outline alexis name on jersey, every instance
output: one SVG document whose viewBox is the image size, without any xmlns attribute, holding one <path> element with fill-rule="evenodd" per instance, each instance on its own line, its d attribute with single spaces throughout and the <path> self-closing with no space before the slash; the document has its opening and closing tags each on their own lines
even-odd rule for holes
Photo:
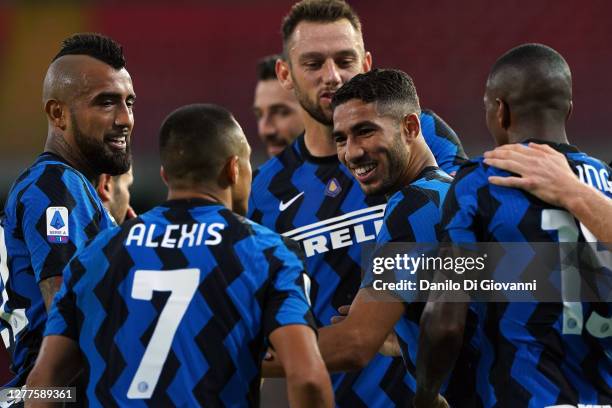
<svg viewBox="0 0 612 408">
<path fill-rule="evenodd" d="M 156 224 L 144 225 L 146 224 L 136 224 L 131 227 L 125 243 L 126 247 L 132 245 L 154 248 L 160 247 L 167 248 L 178 248 L 198 246 L 203 244 L 210 246 L 217 245 L 222 242 L 222 237 L 220 233 L 226 226 L 220 223 L 194 223 L 192 224 L 169 224 L 161 227 L 165 227 L 165 230 L 158 229 Z"/>
</svg>

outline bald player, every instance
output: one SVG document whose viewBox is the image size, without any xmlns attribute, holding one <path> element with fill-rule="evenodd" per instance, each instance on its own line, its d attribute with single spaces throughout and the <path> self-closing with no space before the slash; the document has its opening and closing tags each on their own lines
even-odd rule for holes
<svg viewBox="0 0 612 408">
<path fill-rule="evenodd" d="M 612 402 L 612 304 L 604 302 L 538 302 L 487 303 L 485 313 L 481 316 L 482 340 L 479 346 L 481 353 L 477 368 L 478 376 L 476 390 L 482 407 L 528 407 L 609 406 Z M 484 100 L 487 126 L 497 146 L 535 141 L 547 145 L 561 154 L 574 172 L 581 175 L 581 181 L 610 198 L 611 169 L 603 162 L 579 151 L 567 141 L 566 126 L 572 107 L 572 79 L 568 64 L 560 54 L 551 48 L 540 44 L 524 44 L 509 51 L 498 59 L 491 69 L 486 85 Z M 595 241 L 593 235 L 568 212 L 546 203 L 523 190 L 490 184 L 491 177 L 509 177 L 512 173 L 489 166 L 482 156 L 471 160 L 460 169 L 446 197 L 440 231 L 442 241 L 461 244 L 479 242 L 547 242 L 552 244 Z M 419 348 L 417 360 L 417 406 L 430 407 L 436 397 L 443 379 L 453 365 L 462 341 L 467 307 L 463 303 L 427 303 L 421 319 Z M 580 278 L 570 274 L 582 272 L 577 268 L 571 267 L 563 270 L 563 283 L 573 281 L 572 287 L 580 292 Z M 600 271 L 602 278 L 612 266 L 603 264 Z"/>
<path fill-rule="evenodd" d="M 40 356 L 28 379 L 28 388 L 65 386 L 81 366 L 87 367 L 87 398 L 90 406 L 163 406 L 244 407 L 259 406 L 260 367 L 263 354 L 269 343 L 282 356 L 286 372 L 289 401 L 293 407 L 331 407 L 333 402 L 331 383 L 317 347 L 316 333 L 305 290 L 306 280 L 302 263 L 297 254 L 279 235 L 244 218 L 251 183 L 250 148 L 242 129 L 228 111 L 218 106 L 199 104 L 181 107 L 167 117 L 160 130 L 161 175 L 168 188 L 168 201 L 117 228 L 100 233 L 89 245 L 77 254 L 65 273 L 66 279 L 50 313 Z"/>
<path fill-rule="evenodd" d="M 301 115 L 301 107 L 293 92 L 283 88 L 277 78 L 275 68 L 277 59 L 281 59 L 281 55 L 270 55 L 260 60 L 257 65 L 257 84 L 255 90 L 253 110 L 257 120 L 259 137 L 265 145 L 268 156 L 273 157 L 280 153 L 297 137 L 304 131 Z"/>
<path fill-rule="evenodd" d="M 114 224 L 97 195 L 91 183 L 101 172 L 116 175 L 125 173 L 131 166 L 130 137 L 134 123 L 133 110 L 135 96 L 130 76 L 126 68 L 121 46 L 111 39 L 97 34 L 76 34 L 63 41 L 61 48 L 49 67 L 44 80 L 43 105 L 48 124 L 48 132 L 43 153 L 19 177 L 10 190 L 0 231 L 0 266 L 2 272 L 2 304 L 1 309 L 2 337 L 12 357 L 11 368 L 16 377 L 8 384 L 15 386 L 22 385 L 37 356 L 47 315 L 52 299 L 62 283 L 62 272 L 70 259 L 86 241 Z"/>
</svg>

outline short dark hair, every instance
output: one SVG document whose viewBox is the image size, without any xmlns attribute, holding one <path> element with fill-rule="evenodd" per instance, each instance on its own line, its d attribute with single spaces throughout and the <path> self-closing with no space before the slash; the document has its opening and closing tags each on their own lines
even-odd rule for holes
<svg viewBox="0 0 612 408">
<path fill-rule="evenodd" d="M 169 181 L 174 187 L 185 186 L 191 186 L 215 180 L 228 157 L 242 153 L 238 135 L 239 127 L 232 114 L 224 108 L 213 104 L 193 104 L 179 108 L 168 115 L 161 126 L 159 140 L 161 162 Z"/>
<path fill-rule="evenodd" d="M 552 48 L 543 44 L 529 43 L 513 48 L 497 59 L 491 69 L 487 83 L 487 88 L 494 91 L 510 105 L 516 115 L 528 118 L 538 119 L 544 110 L 550 113 L 556 112 L 556 120 L 565 121 L 572 97 L 572 87 L 571 72 L 569 66 L 561 54 Z"/>
<path fill-rule="evenodd" d="M 258 61 L 256 69 L 257 77 L 257 81 L 273 80 L 277 80 L 276 72 L 275 68 L 277 59 L 281 59 L 283 57 L 278 54 L 274 54 L 262 58 Z"/>
<path fill-rule="evenodd" d="M 535 65 L 541 65 L 545 64 L 548 69 L 560 72 L 564 72 L 569 71 L 569 67 L 566 61 L 561 54 L 552 48 L 543 44 L 533 43 L 528 43 L 513 48 L 498 58 L 492 67 L 488 78 L 490 78 L 502 70 L 511 67 L 523 70 L 528 69 L 533 69 Z"/>
<path fill-rule="evenodd" d="M 338 106 L 347 102 L 353 99 L 357 99 L 367 103 L 376 103 L 379 114 L 392 114 L 403 117 L 406 114 L 415 112 L 420 114 L 420 108 L 418 96 L 412 78 L 403 71 L 395 69 L 375 69 L 368 72 L 356 75 L 339 89 L 334 95 L 332 99 L 332 108 L 334 109 Z"/>
<path fill-rule="evenodd" d="M 284 56 L 287 57 L 287 44 L 295 29 L 299 23 L 303 21 L 329 23 L 343 19 L 347 19 L 350 23 L 357 31 L 361 32 L 361 22 L 356 12 L 344 0 L 303 0 L 293 5 L 289 13 L 284 17 L 281 29 Z"/>
<path fill-rule="evenodd" d="M 123 50 L 122 46 L 112 39 L 103 35 L 95 33 L 77 33 L 63 40 L 60 50 L 53 59 L 52 62 L 63 56 L 70 55 L 87 55 L 103 62 L 118 70 L 126 66 L 126 60 L 123 54 Z"/>
</svg>

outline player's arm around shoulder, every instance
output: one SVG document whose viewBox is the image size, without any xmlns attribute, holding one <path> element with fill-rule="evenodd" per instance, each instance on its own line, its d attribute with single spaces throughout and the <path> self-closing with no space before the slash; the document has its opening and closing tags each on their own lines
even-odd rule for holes
<svg viewBox="0 0 612 408">
<path fill-rule="evenodd" d="M 519 175 L 505 177 L 493 176 L 489 178 L 490 183 L 501 186 L 524 189 L 544 201 L 566 209 L 582 222 L 597 238 L 601 242 L 612 243 L 612 200 L 593 187 L 580 181 L 571 169 L 565 156 L 546 145 L 531 143 L 527 146 L 519 144 L 506 145 L 485 153 L 485 162 L 491 165 Z"/>
</svg>

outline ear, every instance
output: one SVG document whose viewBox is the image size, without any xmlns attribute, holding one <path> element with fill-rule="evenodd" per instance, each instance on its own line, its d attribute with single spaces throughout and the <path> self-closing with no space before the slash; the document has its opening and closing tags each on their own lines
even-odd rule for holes
<svg viewBox="0 0 612 408">
<path fill-rule="evenodd" d="M 402 136 L 407 144 L 413 143 L 415 139 L 419 136 L 420 132 L 420 124 L 419 115 L 416 113 L 412 113 L 407 115 L 402 119 L 401 126 L 401 130 Z"/>
<path fill-rule="evenodd" d="M 231 156 L 227 161 L 224 169 L 224 173 L 226 177 L 228 183 L 232 186 L 236 185 L 238 183 L 240 170 L 239 169 L 239 156 Z"/>
<path fill-rule="evenodd" d="M 50 123 L 52 123 L 54 127 L 61 129 L 63 132 L 67 126 L 67 115 L 66 106 L 62 103 L 53 99 L 49 99 L 45 104 L 45 111 L 48 119 Z"/>
<path fill-rule="evenodd" d="M 498 124 L 502 129 L 506 130 L 511 126 L 510 110 L 509 105 L 503 100 L 499 98 L 496 98 L 497 107 L 496 112 L 496 117 Z"/>
<path fill-rule="evenodd" d="M 363 67 L 363 72 L 369 72 L 372 68 L 372 62 L 373 62 L 372 58 L 372 54 L 368 51 L 366 51 L 364 56 Z"/>
<path fill-rule="evenodd" d="M 276 61 L 275 69 L 277 77 L 282 87 L 287 90 L 293 90 L 293 82 L 291 77 L 289 63 L 281 58 Z"/>
<path fill-rule="evenodd" d="M 165 185 L 168 186 L 168 179 L 167 175 L 163 166 L 160 166 L 160 176 Z"/>
<path fill-rule="evenodd" d="M 569 108 L 566 117 L 566 122 L 568 121 L 571 116 L 571 115 L 573 111 L 573 101 L 570 100 L 569 104 Z"/>
<path fill-rule="evenodd" d="M 103 203 L 110 201 L 112 196 L 112 188 L 113 190 L 112 181 L 112 176 L 105 174 L 101 174 L 99 178 L 98 182 L 96 186 L 96 191 L 100 198 Z"/>
</svg>

